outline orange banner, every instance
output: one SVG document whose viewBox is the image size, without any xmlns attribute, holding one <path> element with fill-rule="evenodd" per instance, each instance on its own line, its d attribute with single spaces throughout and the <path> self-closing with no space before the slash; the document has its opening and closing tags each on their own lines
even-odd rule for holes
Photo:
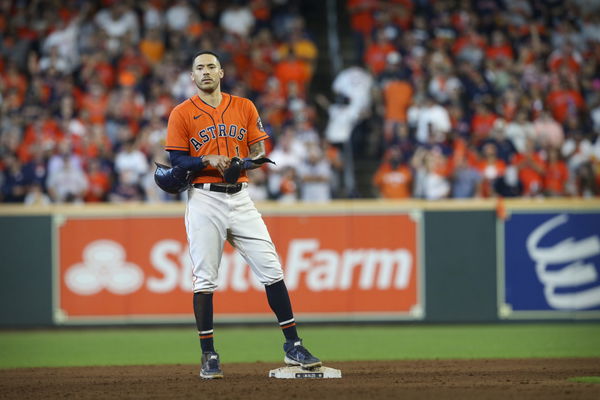
<svg viewBox="0 0 600 400">
<path fill-rule="evenodd" d="M 391 215 L 334 215 L 268 216 L 264 218 L 280 255 L 295 314 L 326 318 L 328 314 L 340 317 L 370 316 L 421 318 L 420 263 L 418 256 L 418 224 L 407 214 Z M 168 318 L 192 315 L 191 268 L 183 221 L 181 217 L 119 217 L 98 219 L 90 218 L 68 218 L 58 227 L 59 251 L 58 264 L 59 314 L 63 320 L 105 318 Z M 215 316 L 245 319 L 271 316 L 264 291 L 241 256 L 227 244 L 220 267 L 219 290 L 215 295 Z"/>
</svg>

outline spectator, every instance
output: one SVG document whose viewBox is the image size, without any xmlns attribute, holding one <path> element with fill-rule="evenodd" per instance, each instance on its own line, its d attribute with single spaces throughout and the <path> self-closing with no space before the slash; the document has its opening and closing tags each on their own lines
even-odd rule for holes
<svg viewBox="0 0 600 400">
<path fill-rule="evenodd" d="M 161 31 L 156 28 L 152 29 L 148 29 L 145 34 L 143 38 L 140 42 L 139 46 L 141 54 L 145 57 L 146 62 L 151 65 L 155 65 L 161 61 L 164 56 L 165 50 L 164 40 L 161 36 Z"/>
<path fill-rule="evenodd" d="M 506 133 L 506 122 L 502 119 L 496 119 L 489 136 L 485 143 L 493 143 L 496 148 L 498 157 L 504 161 L 507 165 L 511 161 L 513 156 L 517 151 L 511 140 L 507 138 Z"/>
<path fill-rule="evenodd" d="M 468 25 L 454 43 L 452 47 L 452 51 L 457 61 L 464 61 L 476 67 L 480 65 L 484 59 L 486 45 L 485 40 L 480 33 L 476 31 L 473 27 L 469 26 Z"/>
<path fill-rule="evenodd" d="M 29 182 L 26 181 L 26 177 L 23 171 L 23 167 L 21 161 L 17 158 L 13 156 L 9 156 L 4 159 L 5 168 L 2 185 L 2 196 L 4 202 L 13 203 L 23 203 L 26 195 Z"/>
<path fill-rule="evenodd" d="M 416 140 L 419 144 L 434 143 L 439 143 L 445 141 L 447 133 L 450 131 L 451 125 L 450 117 L 448 111 L 442 106 L 436 103 L 432 96 L 428 96 L 423 100 L 418 102 L 409 108 L 408 113 L 409 124 L 416 128 L 415 136 Z"/>
<path fill-rule="evenodd" d="M 460 81 L 452 72 L 449 66 L 445 64 L 441 64 L 435 67 L 432 67 L 432 76 L 429 82 L 428 88 L 428 92 L 439 104 L 446 104 L 452 101 L 458 101 L 460 96 L 462 85 Z"/>
<path fill-rule="evenodd" d="M 87 163 L 86 176 L 88 183 L 88 187 L 84 197 L 85 202 L 99 202 L 106 201 L 108 197 L 108 194 L 111 188 L 111 181 L 109 173 L 103 169 L 102 165 L 99 159 L 95 158 L 90 158 Z"/>
<path fill-rule="evenodd" d="M 131 180 L 125 183 L 130 183 L 139 182 L 143 175 L 148 171 L 149 167 L 147 159 L 144 153 L 139 150 L 138 145 L 135 139 L 129 139 L 123 143 L 123 148 L 115 155 L 115 170 L 120 177 L 125 177 Z"/>
<path fill-rule="evenodd" d="M 22 171 L 25 177 L 25 181 L 31 184 L 38 184 L 44 188 L 48 173 L 46 158 L 46 154 L 40 146 L 35 146 L 32 152 L 32 156 L 29 162 L 24 165 Z"/>
<path fill-rule="evenodd" d="M 40 183 L 34 183 L 28 187 L 27 193 L 24 199 L 24 204 L 27 206 L 47 206 L 51 204 L 51 200 L 49 196 L 44 192 L 42 187 Z"/>
<path fill-rule="evenodd" d="M 533 123 L 535 138 L 535 142 L 539 145 L 543 147 L 551 146 L 560 148 L 563 144 L 564 140 L 564 135 L 563 128 L 552 116 L 548 111 L 542 111 L 539 117 Z"/>
<path fill-rule="evenodd" d="M 467 198 L 480 197 L 482 193 L 482 175 L 478 170 L 470 165 L 466 157 L 466 156 L 455 157 L 454 168 L 452 176 L 452 198 Z"/>
<path fill-rule="evenodd" d="M 577 116 L 580 112 L 585 103 L 583 97 L 579 91 L 569 86 L 567 82 L 563 81 L 559 81 L 555 79 L 551 84 L 550 90 L 546 99 L 546 102 L 555 120 L 560 123 L 564 123 L 570 115 L 573 116 Z"/>
<path fill-rule="evenodd" d="M 483 146 L 482 152 L 483 154 L 483 158 L 478 165 L 478 169 L 482 177 L 481 195 L 484 197 L 495 197 L 498 193 L 498 187 L 503 179 L 506 171 L 506 163 L 497 156 L 497 149 L 494 143 L 488 143 Z"/>
<path fill-rule="evenodd" d="M 216 0 L 205 0 L 199 3 L 199 15 L 202 21 L 203 25 L 207 32 L 212 32 L 219 24 L 220 17 L 221 11 Z"/>
<path fill-rule="evenodd" d="M 516 114 L 515 120 L 508 123 L 505 128 L 505 135 L 511 141 L 518 152 L 524 152 L 527 140 L 535 138 L 536 133 L 533 124 L 529 121 L 528 116 L 526 111 L 521 109 Z"/>
<path fill-rule="evenodd" d="M 518 170 L 519 181 L 522 185 L 523 189 L 522 195 L 530 197 L 537 196 L 543 193 L 543 176 L 545 168 L 545 163 L 536 148 L 535 142 L 533 140 L 529 140 L 526 144 L 525 152 L 516 154 L 511 162 Z"/>
<path fill-rule="evenodd" d="M 74 170 L 78 170 L 82 169 L 82 162 L 81 157 L 73 153 L 69 142 L 63 140 L 59 145 L 54 153 L 49 157 L 47 167 L 47 172 L 48 180 L 54 174 L 58 171 L 64 169 L 64 163 L 66 162 L 70 163 L 71 169 Z"/>
<path fill-rule="evenodd" d="M 544 174 L 544 182 L 543 186 L 545 195 L 551 197 L 561 197 L 567 195 L 567 182 L 570 182 L 568 168 L 565 162 L 561 159 L 560 150 L 556 148 L 549 148 L 547 153 L 548 157 Z"/>
<path fill-rule="evenodd" d="M 278 49 L 279 58 L 285 58 L 289 52 L 294 52 L 298 59 L 305 63 L 307 69 L 310 76 L 312 76 L 318 54 L 318 49 L 314 42 L 310 38 L 305 31 L 305 26 L 304 19 L 300 17 L 297 17 L 293 19 L 287 39 L 287 41 L 281 44 Z"/>
<path fill-rule="evenodd" d="M 486 48 L 485 54 L 487 59 L 496 60 L 503 60 L 512 61 L 514 58 L 514 54 L 513 50 L 511 46 L 508 42 L 504 33 L 500 30 L 495 30 L 491 36 L 491 42 Z"/>
<path fill-rule="evenodd" d="M 483 103 L 477 103 L 475 107 L 475 112 L 471 121 L 471 140 L 474 145 L 479 145 L 490 138 L 490 134 L 498 117 L 495 113 L 493 113 L 490 106 Z"/>
<path fill-rule="evenodd" d="M 387 158 L 378 168 L 373 178 L 373 184 L 381 197 L 388 199 L 403 199 L 411 197 L 412 179 L 412 171 L 404 161 L 402 152 L 399 147 L 391 147 L 388 152 Z"/>
<path fill-rule="evenodd" d="M 141 5 L 143 12 L 142 20 L 143 26 L 147 31 L 156 31 L 162 29 L 165 22 L 164 11 L 161 7 L 164 4 L 157 2 L 142 2 Z"/>
<path fill-rule="evenodd" d="M 386 68 L 379 77 L 378 84 L 375 89 L 375 97 L 380 115 L 384 118 L 384 131 L 383 146 L 386 147 L 397 142 L 399 138 L 400 125 L 407 125 L 407 111 L 412 102 L 413 93 L 413 89 L 409 80 L 410 76 L 410 72 L 402 65 L 402 56 L 397 52 L 391 52 L 386 59 Z"/>
<path fill-rule="evenodd" d="M 249 67 L 245 77 L 246 82 L 251 91 L 252 98 L 258 96 L 268 84 L 269 79 L 273 71 L 273 67 L 270 61 L 264 57 L 264 55 L 260 48 L 254 47 L 251 51 L 251 59 Z"/>
<path fill-rule="evenodd" d="M 583 62 L 583 57 L 574 47 L 569 41 L 564 41 L 562 44 L 554 46 L 554 49 L 548 58 L 548 64 L 551 71 L 555 72 L 564 68 L 572 73 L 578 73 Z"/>
<path fill-rule="evenodd" d="M 277 195 L 276 197 L 277 201 L 284 203 L 292 203 L 298 201 L 298 195 L 297 174 L 296 169 L 288 166 L 282 169 L 281 175 L 281 179 L 278 180 L 278 186 L 276 190 Z"/>
<path fill-rule="evenodd" d="M 98 81 L 91 83 L 89 91 L 83 97 L 81 106 L 82 110 L 86 112 L 89 117 L 89 121 L 94 124 L 104 124 L 109 104 L 109 96 L 104 85 Z"/>
<path fill-rule="evenodd" d="M 294 52 L 290 50 L 285 59 L 281 60 L 275 67 L 274 74 L 282 88 L 285 97 L 290 93 L 290 84 L 296 84 L 302 97 L 305 97 L 306 85 L 309 80 L 310 76 L 309 68 L 306 63 L 299 59 Z"/>
<path fill-rule="evenodd" d="M 77 163 L 72 161 L 70 153 L 63 156 L 63 161 L 58 168 L 49 175 L 47 185 L 50 196 L 55 203 L 81 203 L 88 188 L 88 183 L 83 171 Z"/>
<path fill-rule="evenodd" d="M 178 199 L 182 199 L 186 196 L 185 192 L 177 195 L 170 194 L 165 192 L 156 185 L 154 176 L 155 168 L 149 168 L 147 172 L 141 177 L 139 185 L 142 193 L 143 193 L 143 200 L 149 203 L 156 203 L 169 201 Z M 162 145 L 160 151 L 156 151 L 155 155 L 152 158 L 152 163 L 153 167 L 157 163 L 168 165 L 167 157 L 162 150 Z"/>
<path fill-rule="evenodd" d="M 77 46 L 77 39 L 79 31 L 79 27 L 82 17 L 80 13 L 68 23 L 62 19 L 58 18 L 56 28 L 43 42 L 42 47 L 44 54 L 49 55 L 54 57 L 54 63 L 61 62 L 61 66 L 60 71 L 66 74 L 70 73 L 79 62 L 79 56 Z"/>
<path fill-rule="evenodd" d="M 589 174 L 589 168 L 587 167 L 593 159 L 594 155 L 594 147 L 592 143 L 581 131 L 575 132 L 566 140 L 561 149 L 561 155 L 565 158 L 569 171 L 569 175 L 571 179 L 570 185 L 571 187 L 569 191 L 577 195 L 581 195 L 584 191 L 581 185 L 590 181 L 589 177 L 582 178 L 582 175 Z M 589 194 L 594 190 L 588 190 Z"/>
<path fill-rule="evenodd" d="M 428 200 L 439 200 L 448 197 L 450 190 L 450 185 L 445 176 L 445 168 L 441 153 L 436 150 L 426 150 L 423 148 L 418 148 L 414 155 L 411 163 L 415 171 L 414 186 L 413 192 L 414 197 L 421 198 Z"/>
<path fill-rule="evenodd" d="M 128 41 L 131 43 L 136 43 L 139 41 L 140 31 L 138 20 L 134 11 L 130 9 L 126 2 L 114 1 L 109 8 L 103 8 L 95 15 L 94 19 L 96 23 L 100 28 L 108 37 L 107 48 L 111 54 L 119 54 L 122 49 L 122 45 Z"/>
<path fill-rule="evenodd" d="M 60 57 L 58 46 L 53 46 L 48 50 L 48 54 L 40 59 L 39 64 L 40 73 L 41 72 L 49 73 L 53 71 L 59 72 L 61 74 L 68 74 L 72 70 L 74 66 L 72 62 L 68 58 Z"/>
<path fill-rule="evenodd" d="M 293 130 L 287 128 L 279 139 L 272 151 L 268 157 L 276 164 L 269 164 L 269 191 L 275 198 L 282 194 L 282 189 L 284 189 L 285 194 L 296 193 L 295 184 L 291 185 L 296 176 L 296 168 L 302 161 L 302 157 L 304 151 L 294 137 Z M 285 180 L 285 185 L 281 182 Z M 293 186 L 293 190 L 289 189 Z"/>
<path fill-rule="evenodd" d="M 305 202 L 327 202 L 331 200 L 330 182 L 332 173 L 330 165 L 317 143 L 313 143 L 307 147 L 307 157 L 299 166 L 297 170 L 300 183 L 301 200 Z"/>
<path fill-rule="evenodd" d="M 182 33 L 186 31 L 187 28 L 190 23 L 194 12 L 190 6 L 188 1 L 184 0 L 178 0 L 168 8 L 165 14 L 166 27 L 170 33 L 177 32 Z"/>
<path fill-rule="evenodd" d="M 132 170 L 125 170 L 120 172 L 116 181 L 109 195 L 110 201 L 119 203 L 126 202 L 138 202 L 143 200 L 143 191 L 139 183 L 140 181 Z"/>
<path fill-rule="evenodd" d="M 332 85 L 332 89 L 335 96 L 340 95 L 349 99 L 349 103 L 360 120 L 364 119 L 368 115 L 372 102 L 373 77 L 363 68 L 358 66 L 352 66 L 339 72 L 334 79 Z"/>
<path fill-rule="evenodd" d="M 263 201 L 268 200 L 269 196 L 267 184 L 268 178 L 264 168 L 256 168 L 248 171 L 249 182 L 248 189 L 249 194 L 253 201 Z"/>
<path fill-rule="evenodd" d="M 243 0 L 232 0 L 231 2 L 223 11 L 220 18 L 220 26 L 225 32 L 245 38 L 247 38 L 254 27 L 255 21 L 254 15 L 249 7 L 245 3 Z"/>
<path fill-rule="evenodd" d="M 347 8 L 350 15 L 350 25 L 353 32 L 355 45 L 359 59 L 364 52 L 365 46 L 365 41 L 371 33 L 375 23 L 375 19 L 374 17 L 375 11 L 379 9 L 379 2 L 375 0 L 347 0 Z"/>
<path fill-rule="evenodd" d="M 395 48 L 387 36 L 384 30 L 377 30 L 374 35 L 375 40 L 368 45 L 364 57 L 364 62 L 367 66 L 372 74 L 376 77 L 385 69 L 386 59 L 389 54 L 395 51 Z"/>
</svg>

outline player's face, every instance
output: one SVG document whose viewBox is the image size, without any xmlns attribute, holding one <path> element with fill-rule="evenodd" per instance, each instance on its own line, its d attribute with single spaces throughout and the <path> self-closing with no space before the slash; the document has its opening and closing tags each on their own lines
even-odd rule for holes
<svg viewBox="0 0 600 400">
<path fill-rule="evenodd" d="M 200 90 L 204 92 L 211 93 L 220 87 L 220 81 L 224 74 L 219 62 L 216 57 L 210 54 L 202 54 L 195 58 L 191 75 L 193 81 Z"/>
</svg>

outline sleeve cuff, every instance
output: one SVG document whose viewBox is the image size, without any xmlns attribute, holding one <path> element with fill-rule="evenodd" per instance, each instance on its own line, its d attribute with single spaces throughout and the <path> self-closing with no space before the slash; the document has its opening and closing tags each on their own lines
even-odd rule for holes
<svg viewBox="0 0 600 400">
<path fill-rule="evenodd" d="M 249 142 L 247 143 L 250 145 L 251 145 L 264 140 L 268 138 L 269 137 L 268 134 L 266 134 Z"/>
<path fill-rule="evenodd" d="M 189 147 L 171 146 L 165 146 L 165 150 L 170 150 L 185 151 L 189 151 Z"/>
</svg>

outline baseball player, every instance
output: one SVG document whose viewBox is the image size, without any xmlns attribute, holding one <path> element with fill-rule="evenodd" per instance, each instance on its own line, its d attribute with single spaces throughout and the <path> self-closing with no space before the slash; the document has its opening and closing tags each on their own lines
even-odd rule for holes
<svg viewBox="0 0 600 400">
<path fill-rule="evenodd" d="M 215 53 L 203 51 L 194 56 L 190 78 L 198 88 L 198 94 L 186 100 L 174 108 L 169 117 L 166 146 L 173 167 L 189 171 L 194 175 L 188 197 L 185 218 L 185 224 L 193 267 L 193 305 L 202 353 L 200 377 L 210 379 L 223 377 L 219 356 L 214 347 L 213 336 L 213 294 L 217 287 L 218 270 L 225 241 L 229 241 L 239 252 L 265 287 L 268 303 L 276 316 L 286 340 L 283 346 L 285 364 L 311 368 L 320 366 L 321 362 L 304 347 L 298 335 L 290 301 L 279 259 L 266 227 L 246 189 L 248 180 L 245 170 L 259 167 L 266 160 L 264 141 L 267 137 L 255 106 L 250 100 L 221 92 L 220 82 L 224 75 L 219 58 Z"/>
</svg>

